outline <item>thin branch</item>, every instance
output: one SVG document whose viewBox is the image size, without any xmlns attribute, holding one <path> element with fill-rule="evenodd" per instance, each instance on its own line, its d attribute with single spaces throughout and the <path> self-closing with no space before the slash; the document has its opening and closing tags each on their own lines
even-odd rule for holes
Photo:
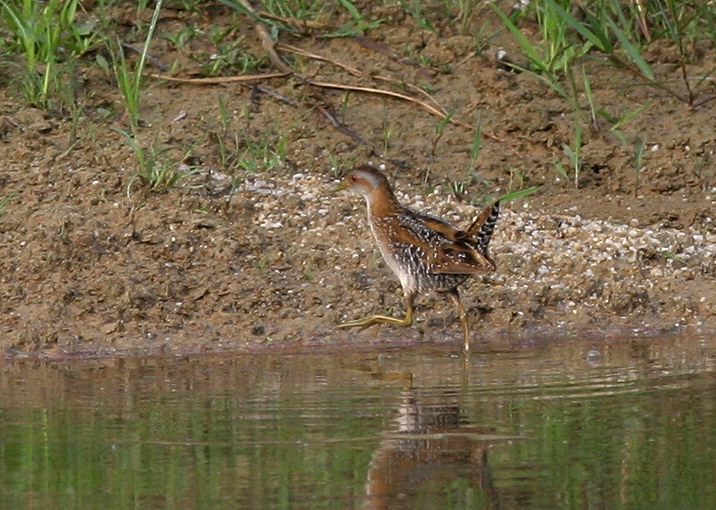
<svg viewBox="0 0 716 510">
<path fill-rule="evenodd" d="M 716 95 L 711 95 L 713 96 L 708 96 L 699 101 L 694 102 L 692 108 L 695 109 L 705 105 L 706 104 L 714 100 L 716 100 Z"/>
<path fill-rule="evenodd" d="M 344 124 L 336 118 L 332 111 L 325 106 L 321 105 L 317 105 L 316 107 L 321 114 L 325 116 L 330 123 L 335 129 L 349 137 L 353 140 L 360 145 L 366 145 L 365 140 L 357 133 L 349 128 Z"/>
<path fill-rule="evenodd" d="M 409 90 L 416 92 L 422 95 L 432 102 L 444 115 L 449 115 L 446 109 L 431 95 L 426 91 L 420 87 L 415 85 L 398 80 L 394 78 L 380 75 L 371 75 L 371 78 L 378 80 L 403 86 Z"/>
<path fill-rule="evenodd" d="M 278 43 L 275 48 L 280 51 L 286 51 L 301 55 L 312 59 L 329 63 L 346 71 L 351 75 L 362 78 L 369 78 L 399 85 L 404 87 L 411 91 L 422 95 L 432 102 L 443 114 L 447 115 L 447 111 L 427 92 L 422 88 L 391 77 L 370 74 L 359 70 L 334 59 L 318 54 L 306 51 L 304 49 L 283 43 Z"/>
<path fill-rule="evenodd" d="M 262 94 L 267 95 L 276 99 L 281 102 L 293 107 L 297 107 L 299 106 L 298 102 L 293 99 L 284 96 L 273 90 L 259 85 L 255 85 L 252 90 Z"/>
<path fill-rule="evenodd" d="M 291 75 L 293 71 L 289 65 L 281 59 L 279 55 L 276 52 L 275 43 L 264 25 L 255 9 L 253 8 L 248 0 L 237 0 L 246 11 L 255 19 L 254 28 L 264 50 L 275 67 L 280 71 Z"/>
<path fill-rule="evenodd" d="M 365 77 L 366 73 L 340 62 L 324 56 L 310 52 L 295 46 L 283 43 L 276 43 L 276 49 L 280 51 L 286 51 L 316 60 L 326 62 L 345 70 L 352 75 L 358 77 Z"/>
<path fill-rule="evenodd" d="M 183 78 L 160 74 L 150 74 L 149 76 L 152 78 L 168 81 L 193 84 L 215 84 L 241 82 L 258 81 L 277 78 L 289 77 L 291 73 L 267 73 L 269 74 L 246 75 L 219 77 L 197 78 Z"/>
<path fill-rule="evenodd" d="M 166 65 L 157 58 L 151 57 L 153 56 L 146 54 L 146 60 L 149 64 L 163 72 L 166 72 L 170 67 Z M 122 48 L 131 50 L 141 56 L 143 49 L 131 44 L 124 42 L 120 42 Z"/>
<path fill-rule="evenodd" d="M 200 78 L 179 78 L 158 74 L 149 75 L 155 78 L 177 82 L 197 84 L 209 84 L 256 81 L 293 75 L 302 83 L 317 87 L 359 92 L 390 97 L 412 103 L 417 105 L 431 114 L 445 121 L 472 131 L 473 127 L 463 122 L 453 119 L 437 101 L 428 93 L 420 87 L 405 83 L 395 78 L 369 74 L 331 58 L 304 50 L 288 44 L 275 42 L 268 32 L 261 17 L 262 13 L 258 13 L 252 6 L 248 0 L 236 0 L 240 5 L 247 15 L 253 19 L 255 31 L 260 40 L 261 44 L 274 66 L 282 72 L 259 75 L 251 75 L 228 77 Z M 414 97 L 384 89 L 309 80 L 298 74 L 278 55 L 277 50 L 290 52 L 337 66 L 355 77 L 378 80 L 402 86 L 425 97 L 435 106 Z M 346 134 L 359 143 L 366 143 L 361 137 L 338 121 L 327 109 L 319 106 L 319 110 L 335 128 Z M 496 140 L 500 139 L 486 132 L 485 135 Z"/>
<path fill-rule="evenodd" d="M 322 82 L 309 80 L 307 83 L 317 87 L 360 92 L 377 95 L 387 96 L 416 104 L 433 115 L 443 119 L 443 120 L 449 116 L 432 106 L 416 98 L 388 90 L 359 86 L 347 85 L 338 83 L 326 82 Z M 469 125 L 454 119 L 449 119 L 450 123 L 460 126 L 469 130 L 473 130 L 473 127 Z"/>
</svg>

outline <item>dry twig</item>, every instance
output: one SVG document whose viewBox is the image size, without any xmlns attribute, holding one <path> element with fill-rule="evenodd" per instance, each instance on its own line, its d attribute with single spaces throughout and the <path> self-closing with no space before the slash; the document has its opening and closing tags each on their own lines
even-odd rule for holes
<svg viewBox="0 0 716 510">
<path fill-rule="evenodd" d="M 422 95 L 431 101 L 435 106 L 439 110 L 445 115 L 449 113 L 428 93 L 423 89 L 417 86 L 398 80 L 394 78 L 370 74 L 359 70 L 334 59 L 318 54 L 306 51 L 298 47 L 282 43 L 277 43 L 276 49 L 282 51 L 286 51 L 301 55 L 312 59 L 328 63 L 345 70 L 352 75 L 361 78 L 369 78 L 403 86 L 409 90 Z"/>
<path fill-rule="evenodd" d="M 319 105 L 315 106 L 321 114 L 326 118 L 335 129 L 349 137 L 360 145 L 366 145 L 365 140 L 357 133 L 349 128 L 338 119 L 333 112 L 333 109 L 326 105 Z"/>
<path fill-rule="evenodd" d="M 318 87 L 361 92 L 371 94 L 387 96 L 399 99 L 416 104 L 430 113 L 444 120 L 449 116 L 434 107 L 414 97 L 387 90 L 369 87 L 357 86 L 328 82 L 322 82 L 310 80 L 306 83 Z M 450 118 L 448 122 L 463 127 L 470 130 L 474 127 L 460 121 Z"/>
<path fill-rule="evenodd" d="M 290 106 L 294 107 L 298 107 L 299 103 L 293 99 L 282 95 L 277 92 L 273 90 L 259 85 L 255 85 L 252 89 L 252 95 L 255 93 L 267 95 L 273 98 Z"/>
<path fill-rule="evenodd" d="M 304 49 L 291 45 L 283 43 L 278 43 L 275 48 L 282 51 L 286 51 L 304 56 L 316 60 L 326 62 L 343 69 L 354 76 L 359 77 L 365 77 L 366 73 L 352 67 L 330 58 L 304 50 Z"/>
<path fill-rule="evenodd" d="M 160 74 L 150 74 L 149 76 L 152 78 L 168 81 L 193 84 L 215 84 L 240 82 L 259 81 L 276 78 L 281 78 L 289 76 L 292 73 L 279 72 L 281 73 L 274 73 L 250 75 L 227 76 L 223 77 L 193 78 L 183 78 Z"/>
<path fill-rule="evenodd" d="M 289 74 L 294 73 L 290 66 L 283 61 L 277 53 L 275 47 L 275 43 L 266 29 L 265 25 L 260 20 L 259 16 L 248 0 L 238 0 L 239 3 L 251 14 L 255 21 L 254 25 L 254 29 L 259 39 L 264 50 L 275 67 L 280 71 Z"/>
</svg>

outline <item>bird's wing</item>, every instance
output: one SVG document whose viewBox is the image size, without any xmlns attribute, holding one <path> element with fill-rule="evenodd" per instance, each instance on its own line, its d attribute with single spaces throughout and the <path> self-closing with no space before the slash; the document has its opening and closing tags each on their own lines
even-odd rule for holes
<svg viewBox="0 0 716 510">
<path fill-rule="evenodd" d="M 484 208 L 471 224 L 466 231 L 467 236 L 470 241 L 480 253 L 487 254 L 489 243 L 499 216 L 500 208 L 499 200 Z"/>
<path fill-rule="evenodd" d="M 493 260 L 487 255 L 481 254 L 473 247 L 465 243 L 460 242 L 442 246 L 436 252 L 434 261 L 432 264 L 432 272 L 438 274 L 480 274 L 489 272 L 495 270 L 496 266 Z"/>
<path fill-rule="evenodd" d="M 419 228 L 425 228 L 440 235 L 445 239 L 449 241 L 455 241 L 465 238 L 466 233 L 447 222 L 439 218 L 422 213 L 411 211 L 413 213 L 413 217 L 419 221 Z"/>
<path fill-rule="evenodd" d="M 402 214 L 397 217 L 402 228 L 396 229 L 397 237 L 396 241 L 419 248 L 425 263 L 433 274 L 480 274 L 494 270 L 496 266 L 490 257 L 481 253 L 466 241 L 466 233 L 444 221 L 434 217 L 420 214 L 414 214 L 411 210 L 409 214 Z"/>
</svg>

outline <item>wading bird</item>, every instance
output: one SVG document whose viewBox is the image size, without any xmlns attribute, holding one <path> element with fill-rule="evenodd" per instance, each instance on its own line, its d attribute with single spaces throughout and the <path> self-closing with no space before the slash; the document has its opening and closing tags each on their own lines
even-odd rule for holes
<svg viewBox="0 0 716 510">
<path fill-rule="evenodd" d="M 488 251 L 489 243 L 499 215 L 499 200 L 485 208 L 466 230 L 462 230 L 439 218 L 418 212 L 401 205 L 396 198 L 386 177 L 377 169 L 367 164 L 354 169 L 347 174 L 338 190 L 348 190 L 363 196 L 367 205 L 368 221 L 376 243 L 384 259 L 400 281 L 402 287 L 406 314 L 402 319 L 379 315 L 375 315 L 341 324 L 338 328 L 366 327 L 378 324 L 391 324 L 407 327 L 413 324 L 414 300 L 417 295 L 433 291 L 446 294 L 453 302 L 458 310 L 464 334 L 464 349 L 469 351 L 469 331 L 467 315 L 460 299 L 458 288 L 470 275 L 482 274 L 495 270 L 496 266 Z"/>
</svg>

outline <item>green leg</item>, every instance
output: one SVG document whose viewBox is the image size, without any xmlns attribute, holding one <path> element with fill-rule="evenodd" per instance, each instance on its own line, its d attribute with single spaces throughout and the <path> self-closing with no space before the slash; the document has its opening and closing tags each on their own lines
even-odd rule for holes
<svg viewBox="0 0 716 510">
<path fill-rule="evenodd" d="M 449 293 L 451 299 L 458 309 L 463 331 L 464 339 L 464 351 L 469 353 L 469 328 L 467 316 L 466 312 L 462 304 L 458 290 L 455 289 Z"/>
<path fill-rule="evenodd" d="M 412 294 L 405 296 L 406 313 L 405 317 L 401 319 L 379 315 L 375 315 L 356 320 L 350 321 L 339 325 L 338 328 L 348 328 L 359 327 L 364 328 L 379 324 L 390 324 L 405 327 L 411 326 L 413 322 L 414 306 L 413 301 L 414 297 Z"/>
</svg>

